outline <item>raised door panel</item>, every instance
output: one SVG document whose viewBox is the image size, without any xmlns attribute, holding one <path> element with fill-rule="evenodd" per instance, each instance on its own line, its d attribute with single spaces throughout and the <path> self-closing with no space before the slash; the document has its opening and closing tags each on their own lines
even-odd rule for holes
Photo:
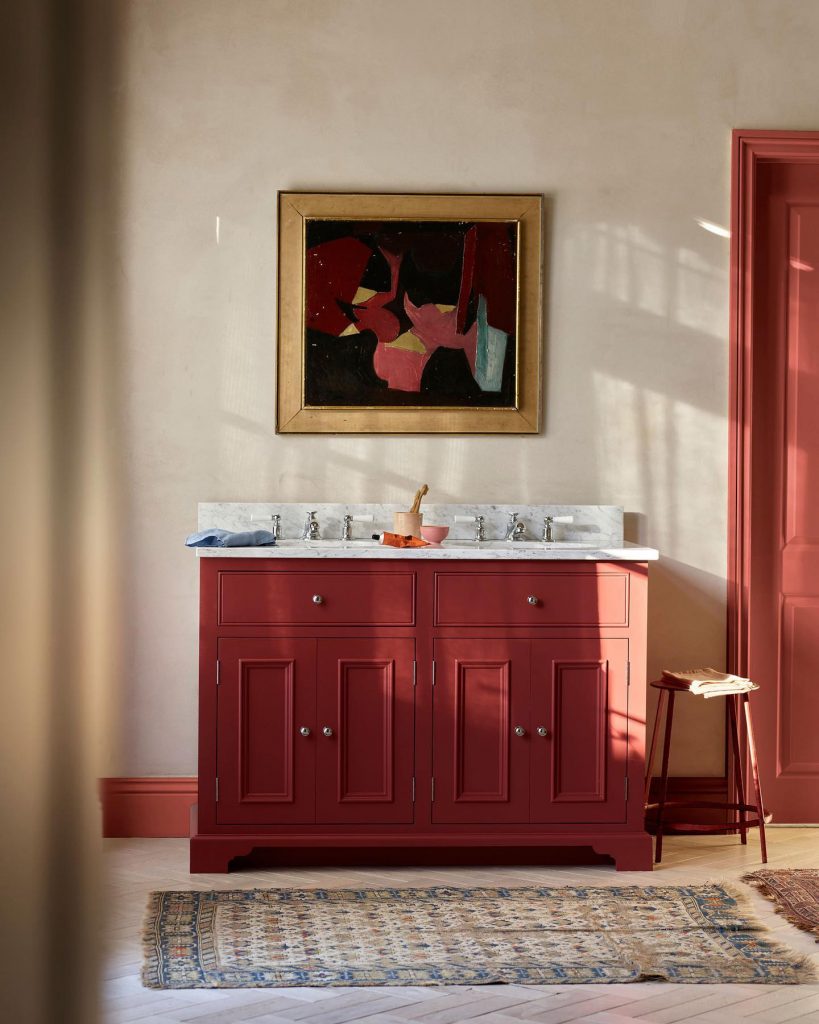
<svg viewBox="0 0 819 1024">
<path fill-rule="evenodd" d="M 819 779 L 819 746 L 816 735 L 819 718 L 819 688 L 816 684 L 816 668 L 819 664 L 819 599 L 812 597 L 786 597 L 783 601 L 782 646 L 779 687 L 776 757 L 777 779 L 792 781 L 804 785 L 809 782 L 815 787 Z"/>
<path fill-rule="evenodd" d="M 218 780 L 217 822 L 221 824 L 271 824 L 312 823 L 315 819 L 315 641 L 304 639 L 239 639 L 219 641 L 220 681 L 218 689 L 217 748 Z M 302 736 L 300 728 L 310 728 L 309 736 Z"/>
<path fill-rule="evenodd" d="M 626 819 L 625 785 L 628 731 L 627 682 L 628 640 L 575 639 L 532 642 L 532 712 L 531 805 L 533 822 L 574 823 L 620 822 Z"/>
<path fill-rule="evenodd" d="M 433 770 L 435 785 L 432 818 L 435 823 L 523 823 L 529 820 L 529 640 L 448 639 L 435 641 L 435 679 L 433 713 Z"/>
<path fill-rule="evenodd" d="M 368 638 L 364 639 L 324 639 L 318 641 L 316 771 L 316 812 L 318 822 L 385 824 L 413 822 L 414 728 L 414 643 L 413 639 Z"/>
</svg>

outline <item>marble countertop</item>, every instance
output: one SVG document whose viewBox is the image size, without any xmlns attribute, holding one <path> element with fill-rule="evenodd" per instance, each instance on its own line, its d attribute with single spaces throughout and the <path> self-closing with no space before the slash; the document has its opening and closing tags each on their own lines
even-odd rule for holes
<svg viewBox="0 0 819 1024">
<path fill-rule="evenodd" d="M 281 539 L 274 547 L 196 548 L 199 557 L 305 559 L 384 559 L 606 561 L 654 561 L 660 556 L 656 550 L 623 541 L 623 510 L 620 506 L 515 504 L 507 506 L 468 503 L 423 505 L 424 523 L 450 526 L 450 534 L 441 546 L 401 549 L 380 545 L 371 535 L 393 529 L 393 513 L 403 509 L 400 505 L 370 504 L 205 502 L 198 505 L 198 527 L 201 531 L 216 527 L 237 532 L 270 527 L 277 516 Z M 510 542 L 504 540 L 513 511 L 525 527 L 526 541 Z M 299 540 L 308 511 L 316 514 L 321 540 Z M 552 543 L 541 542 L 545 516 L 560 517 L 565 521 L 554 522 Z M 341 540 L 344 513 L 354 516 L 352 541 Z M 474 542 L 474 516 L 482 516 L 486 541 Z"/>
<path fill-rule="evenodd" d="M 274 546 L 241 548 L 195 548 L 198 557 L 293 559 L 374 559 L 474 560 L 625 561 L 641 562 L 658 560 L 659 552 L 655 549 L 625 542 L 615 547 L 599 547 L 588 545 L 533 542 L 517 542 L 491 541 L 481 543 L 458 541 L 422 548 L 397 549 L 370 541 L 283 541 Z"/>
</svg>

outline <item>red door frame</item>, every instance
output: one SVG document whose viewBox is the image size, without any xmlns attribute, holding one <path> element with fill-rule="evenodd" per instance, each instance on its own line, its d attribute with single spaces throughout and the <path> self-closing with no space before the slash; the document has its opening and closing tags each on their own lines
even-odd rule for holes
<svg viewBox="0 0 819 1024">
<path fill-rule="evenodd" d="M 728 538 L 728 610 L 727 633 L 728 670 L 744 676 L 748 668 L 748 612 L 751 582 L 750 561 L 751 510 L 750 471 L 753 436 L 754 384 L 752 375 L 754 335 L 752 314 L 754 237 L 753 211 L 757 197 L 757 169 L 760 162 L 806 161 L 819 163 L 819 132 L 735 129 L 732 138 L 732 155 L 730 293 L 729 490 Z"/>
</svg>

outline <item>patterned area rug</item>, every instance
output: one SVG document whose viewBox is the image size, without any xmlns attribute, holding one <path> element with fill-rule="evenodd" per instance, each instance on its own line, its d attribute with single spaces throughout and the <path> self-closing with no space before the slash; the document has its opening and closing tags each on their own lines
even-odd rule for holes
<svg viewBox="0 0 819 1024">
<path fill-rule="evenodd" d="M 756 872 L 743 876 L 743 881 L 753 886 L 763 895 L 773 903 L 776 911 L 797 927 L 814 935 L 819 943 L 819 869 L 763 869 Z"/>
<path fill-rule="evenodd" d="M 350 890 L 264 890 L 152 893 L 146 926 L 143 983 L 150 988 L 170 988 L 496 984 L 572 984 L 636 982 L 654 980 L 693 983 L 801 983 L 813 980 L 813 973 L 800 957 L 768 940 L 737 895 L 720 884 L 686 887 L 455 888 Z"/>
</svg>

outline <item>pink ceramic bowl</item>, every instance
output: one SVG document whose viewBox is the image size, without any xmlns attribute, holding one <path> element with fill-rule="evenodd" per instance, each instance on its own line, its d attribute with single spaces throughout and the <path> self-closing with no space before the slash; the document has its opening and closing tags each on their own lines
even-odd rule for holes
<svg viewBox="0 0 819 1024">
<path fill-rule="evenodd" d="M 449 526 L 430 525 L 422 524 L 420 528 L 421 536 L 427 541 L 432 544 L 439 545 L 447 536 L 449 532 Z"/>
</svg>

